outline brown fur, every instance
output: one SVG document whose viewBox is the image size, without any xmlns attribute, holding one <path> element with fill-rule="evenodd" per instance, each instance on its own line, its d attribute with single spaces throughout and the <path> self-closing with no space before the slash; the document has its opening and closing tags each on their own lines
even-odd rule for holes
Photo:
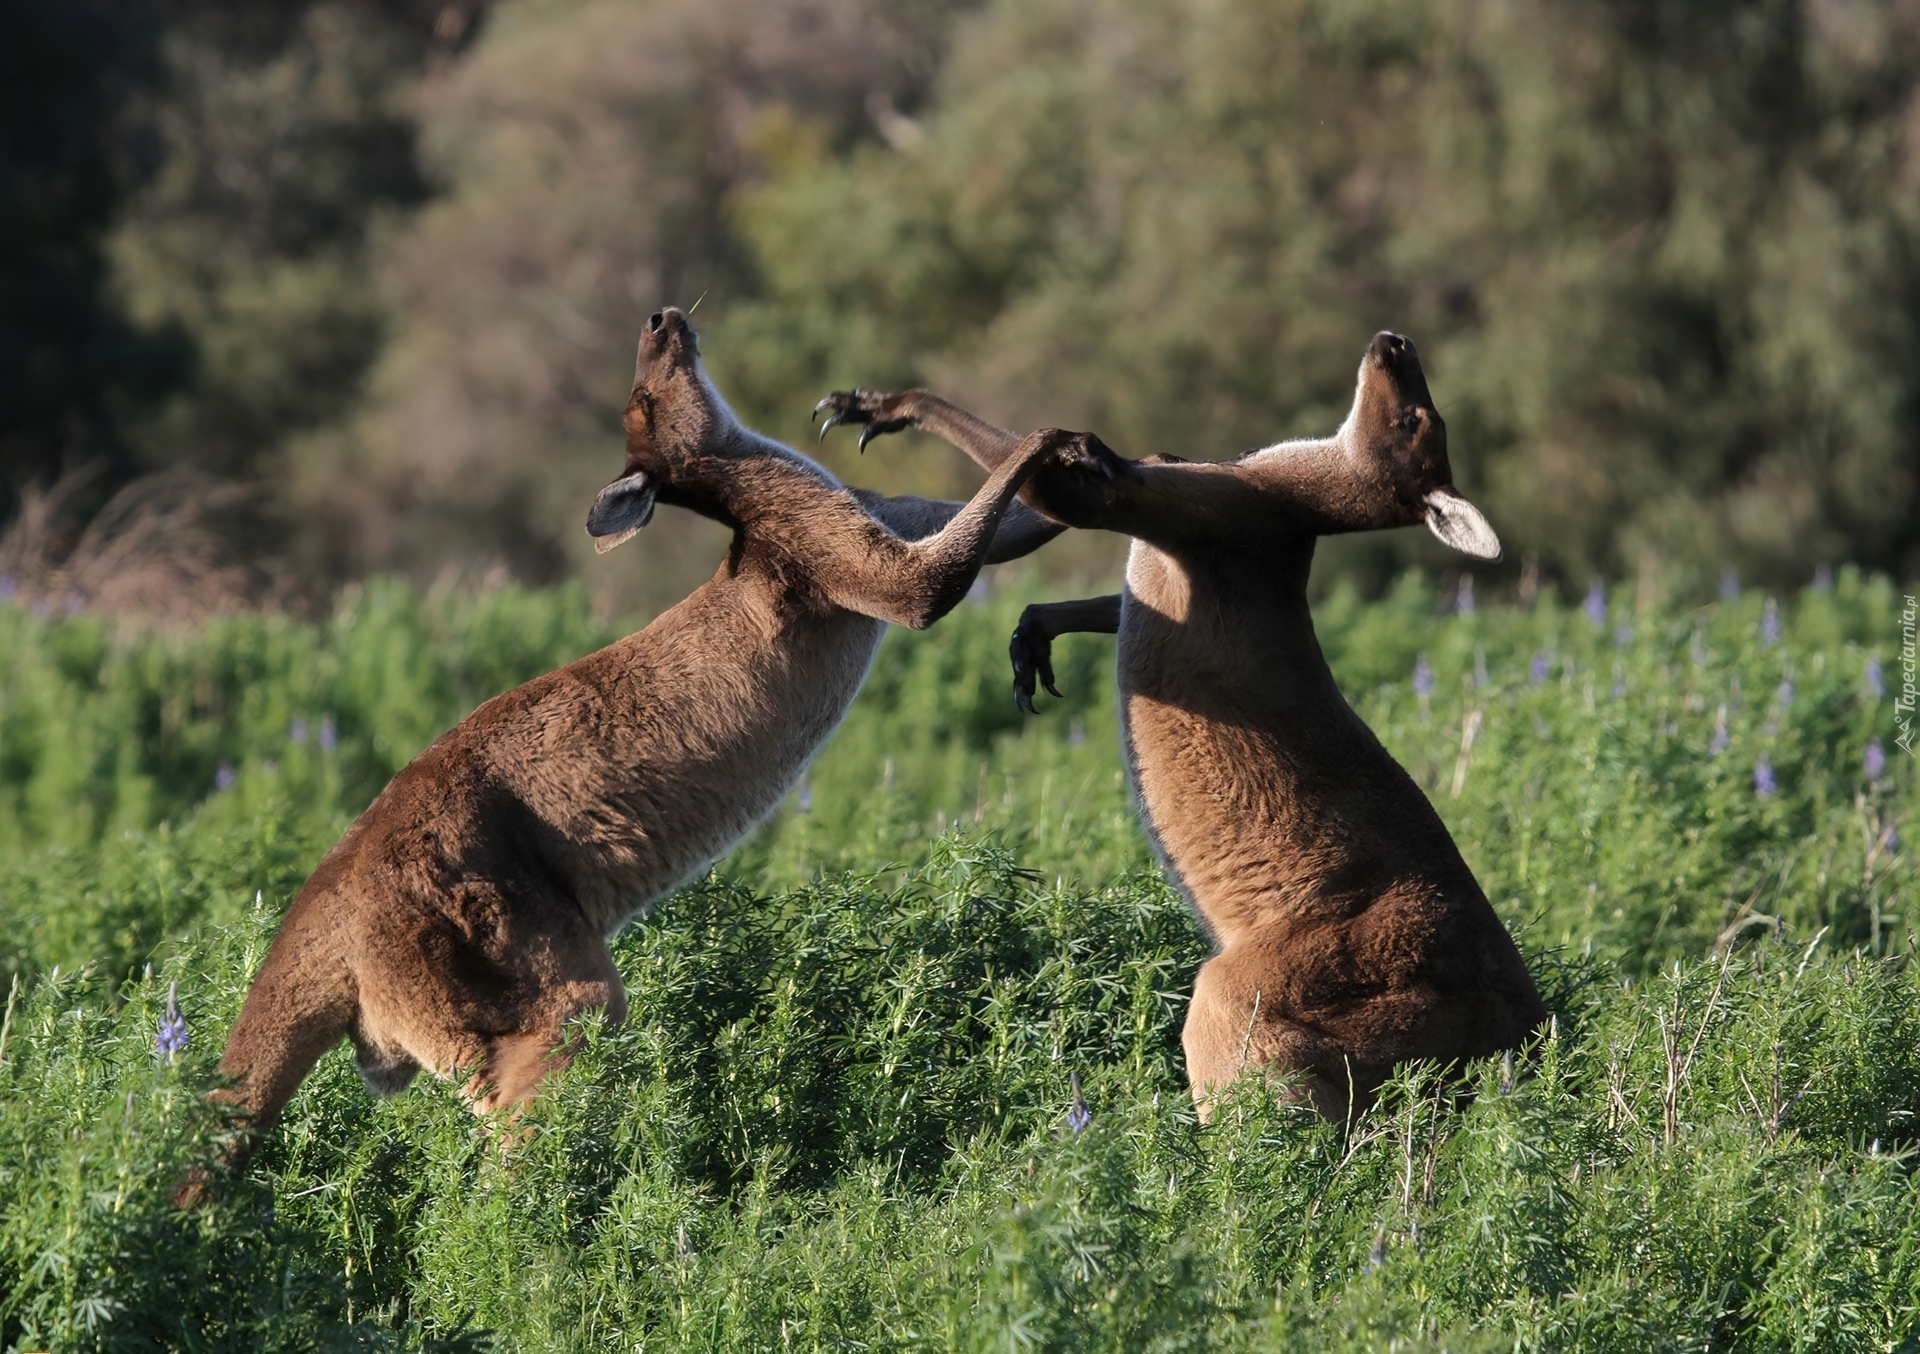
<svg viewBox="0 0 1920 1354">
<path fill-rule="evenodd" d="M 1183 1036 L 1193 1092 L 1205 1115 L 1213 1095 L 1250 1066 L 1295 1073 L 1320 1113 L 1339 1121 L 1368 1099 L 1396 1062 L 1420 1057 L 1451 1063 L 1520 1047 L 1546 1016 L 1530 974 L 1429 801 L 1344 700 L 1317 644 L 1305 592 L 1318 535 L 1427 522 L 1443 540 L 1488 557 L 1499 545 L 1479 514 L 1452 490 L 1444 432 L 1410 342 L 1382 333 L 1363 359 L 1352 413 L 1333 438 L 1280 444 L 1224 464 L 1126 460 L 1084 435 L 1071 456 L 1033 476 L 1022 496 L 1059 522 L 1132 535 L 1126 590 L 1118 596 L 1029 608 L 1013 638 L 1017 696 L 1028 709 L 1036 678 L 1053 688 L 1047 647 L 1056 633 L 1115 630 L 1125 749 L 1146 830 L 1218 948 L 1199 973 Z M 887 396 L 856 392 L 828 397 L 835 421 L 868 422 L 870 433 L 913 425 L 943 435 L 989 468 L 1001 464 L 1017 440 L 923 391 Z"/>
<path fill-rule="evenodd" d="M 620 1020 L 627 1002 L 605 938 L 679 883 L 702 871 L 774 806 L 846 713 L 889 621 L 924 628 L 961 600 L 982 563 L 1026 553 L 1061 530 L 1011 498 L 1050 445 L 1036 436 L 1014 452 L 968 505 L 849 492 L 813 461 L 740 426 L 701 372 L 695 337 L 677 310 L 650 318 L 626 415 L 627 469 L 596 501 L 588 529 L 617 544 L 647 520 L 656 501 L 682 506 L 733 526 L 733 547 L 715 577 L 637 634 L 487 702 L 403 769 L 323 860 L 294 901 L 248 997 L 220 1065 L 236 1081 L 224 1094 L 256 1131 L 274 1119 L 317 1058 L 344 1035 L 353 1039 L 368 1084 L 384 1094 L 401 1090 L 419 1069 L 472 1072 L 464 1092 L 479 1110 L 520 1102 L 560 1062 L 563 1025 L 589 1007 Z"/>
</svg>

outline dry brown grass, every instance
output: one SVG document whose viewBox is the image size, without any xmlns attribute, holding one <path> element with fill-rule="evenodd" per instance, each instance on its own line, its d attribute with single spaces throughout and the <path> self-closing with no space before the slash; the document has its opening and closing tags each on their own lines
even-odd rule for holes
<svg viewBox="0 0 1920 1354">
<path fill-rule="evenodd" d="M 286 591 L 263 538 L 268 530 L 266 495 L 259 488 L 169 471 L 138 477 L 100 503 L 98 469 L 70 473 L 46 490 L 28 490 L 13 521 L 0 531 L 0 599 L 44 614 L 87 610 L 170 625 L 195 623 L 214 613 L 276 604 Z"/>
</svg>

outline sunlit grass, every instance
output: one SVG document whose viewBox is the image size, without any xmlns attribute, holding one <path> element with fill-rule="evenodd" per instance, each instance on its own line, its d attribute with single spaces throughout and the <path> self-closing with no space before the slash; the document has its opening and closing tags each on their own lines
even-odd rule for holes
<svg viewBox="0 0 1920 1354">
<path fill-rule="evenodd" d="M 1387 1349 L 1920 1349 L 1920 975 L 1914 971 L 1914 764 L 1889 742 L 1896 596 L 1886 583 L 1844 575 L 1830 591 L 1701 607 L 1448 611 L 1415 579 L 1375 604 L 1338 591 L 1320 610 L 1321 637 L 1351 698 L 1431 795 L 1540 976 L 1556 1020 L 1534 1057 L 1482 1069 L 1468 1098 L 1410 1071 L 1347 1133 L 1247 1093 L 1209 1129 L 1193 1122 L 1177 1035 L 1202 940 L 1139 841 L 1120 779 L 1107 638 L 1062 641 L 1062 700 L 1025 722 L 1012 709 L 1003 647 L 1018 601 L 964 607 L 926 636 L 894 635 L 858 708 L 774 823 L 616 945 L 633 1008 L 620 1028 L 585 1022 L 581 1057 L 538 1103 L 512 1156 L 438 1083 L 375 1103 L 338 1049 L 307 1083 L 251 1175 L 187 1215 L 169 1197 L 218 1132 L 199 1096 L 281 905 L 384 775 L 483 696 L 604 639 L 575 594 L 425 599 L 375 589 L 322 627 L 247 617 L 174 639 L 116 640 L 84 617 L 41 623 L 0 609 L 0 909 L 18 978 L 0 1035 L 0 1338 L 8 1348 L 435 1346 L 493 1338 L 498 1349 Z M 191 1042 L 169 1062 L 155 1040 L 176 980 Z M 1083 1133 L 1067 1123 L 1076 1073 L 1093 1114 Z"/>
</svg>

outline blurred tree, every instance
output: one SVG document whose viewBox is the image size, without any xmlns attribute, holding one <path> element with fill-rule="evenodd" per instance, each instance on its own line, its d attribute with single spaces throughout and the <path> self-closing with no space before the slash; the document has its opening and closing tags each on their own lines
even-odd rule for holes
<svg viewBox="0 0 1920 1354">
<path fill-rule="evenodd" d="M 1372 329 L 1399 328 L 1421 343 L 1466 488 L 1482 497 L 1510 547 L 1576 579 L 1657 556 L 1713 577 L 1723 565 L 1782 581 L 1837 557 L 1920 574 L 1920 5 L 1862 0 L 1415 4 L 1370 0 L 1001 0 L 965 26 L 918 145 L 869 147 L 788 173 L 744 198 L 740 218 L 766 281 L 765 295 L 726 316 L 726 335 L 758 341 L 751 399 L 771 406 L 832 384 L 931 381 L 1007 423 L 1092 425 L 1129 450 L 1222 456 L 1291 435 L 1327 432 L 1344 413 L 1356 360 Z M 1374 572 L 1431 548 L 1413 534 L 1339 543 L 1333 558 Z"/>
<path fill-rule="evenodd" d="M 185 471 L 164 481 L 176 517 L 184 485 L 273 475 L 286 438 L 348 410 L 383 337 L 384 317 L 367 262 L 382 215 L 424 199 L 407 96 L 424 62 L 451 53 L 473 25 L 477 0 L 273 0 L 97 0 L 52 4 L 29 0 L 9 12 L 8 38 L 0 52 L 0 481 L 0 527 L 31 503 L 61 503 L 58 523 L 36 532 L 35 571 L 61 573 L 63 553 L 84 535 L 89 515 L 141 471 Z M 202 493 L 209 508 L 235 497 L 215 484 Z M 65 476 L 52 500 L 36 493 Z"/>
<path fill-rule="evenodd" d="M 422 100 L 427 159 L 446 192 L 418 216 L 393 250 L 388 279 L 400 321 L 363 418 L 310 439 L 300 453 L 302 514 L 324 527 L 309 534 L 312 574 L 504 564 L 521 578 L 548 581 L 594 558 L 582 527 L 587 504 L 624 461 L 620 416 L 631 383 L 631 354 L 645 316 L 664 304 L 702 305 L 698 326 L 759 285 L 729 212 L 738 192 L 790 158 L 813 162 L 903 122 L 936 66 L 950 0 L 649 0 L 554 0 L 500 6 L 471 56 L 429 81 Z M 708 526 L 681 513 L 667 513 L 592 575 L 600 605 L 652 609 L 673 603 L 716 566 L 721 550 Z"/>
<path fill-rule="evenodd" d="M 106 263 L 102 243 L 132 170 L 116 152 L 115 131 L 128 98 L 154 70 L 156 30 L 145 7 L 131 0 L 20 0 L 8 8 L 5 41 L 0 43 L 0 523 L 6 520 L 27 488 L 97 459 L 127 460 L 115 427 L 117 409 L 150 399 L 179 375 L 181 353 L 164 335 L 141 335 L 105 296 Z"/>
</svg>

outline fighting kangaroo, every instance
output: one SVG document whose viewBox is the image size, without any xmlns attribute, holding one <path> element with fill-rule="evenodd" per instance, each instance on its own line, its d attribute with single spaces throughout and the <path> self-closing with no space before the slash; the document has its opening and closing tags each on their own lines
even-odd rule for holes
<svg viewBox="0 0 1920 1354">
<path fill-rule="evenodd" d="M 1053 453 L 1054 441 L 1038 434 L 1010 452 L 967 505 L 850 492 L 817 463 L 740 425 L 701 369 L 696 336 L 677 309 L 648 318 L 625 415 L 626 469 L 597 496 L 587 523 L 602 552 L 635 534 L 661 503 L 686 508 L 732 527 L 732 548 L 714 577 L 638 633 L 487 702 L 406 766 L 323 859 L 293 902 L 248 996 L 219 1066 L 233 1083 L 221 1093 L 249 1128 L 228 1159 L 239 1166 L 321 1054 L 344 1036 L 352 1038 L 364 1078 L 377 1093 L 397 1093 L 423 1067 L 443 1076 L 470 1071 L 463 1093 L 479 1111 L 527 1100 L 543 1074 L 563 1063 L 562 1026 L 592 1006 L 621 1020 L 627 1000 L 605 938 L 678 884 L 702 871 L 771 810 L 846 714 L 889 622 L 923 629 L 958 604 L 983 564 L 1028 553 L 1062 529 L 1011 500 L 1026 476 Z"/>
<path fill-rule="evenodd" d="M 1397 1061 L 1419 1058 L 1449 1063 L 1518 1048 L 1546 1016 L 1531 975 L 1430 803 L 1341 696 L 1316 640 L 1305 590 L 1318 536 L 1426 523 L 1443 542 L 1478 558 L 1498 558 L 1499 542 L 1484 517 L 1453 489 L 1444 429 L 1411 342 L 1382 332 L 1368 346 L 1350 415 L 1332 438 L 1284 442 L 1221 464 L 1159 456 L 1127 461 L 1087 434 L 1029 480 L 1021 496 L 1057 522 L 1133 537 L 1122 594 L 1027 608 L 1012 641 L 1017 700 L 1031 712 L 1036 679 L 1054 693 L 1049 643 L 1068 631 L 1118 633 L 1117 675 L 1125 752 L 1143 821 L 1154 846 L 1217 948 L 1199 972 L 1183 1035 L 1191 1087 L 1204 1117 L 1215 1093 L 1251 1066 L 1296 1074 L 1319 1112 L 1339 1122 L 1367 1101 Z M 1018 439 L 921 390 L 889 395 L 854 390 L 821 401 L 829 423 L 864 423 L 862 446 L 876 434 L 915 426 L 948 439 L 989 470 L 1009 464 Z"/>
</svg>

